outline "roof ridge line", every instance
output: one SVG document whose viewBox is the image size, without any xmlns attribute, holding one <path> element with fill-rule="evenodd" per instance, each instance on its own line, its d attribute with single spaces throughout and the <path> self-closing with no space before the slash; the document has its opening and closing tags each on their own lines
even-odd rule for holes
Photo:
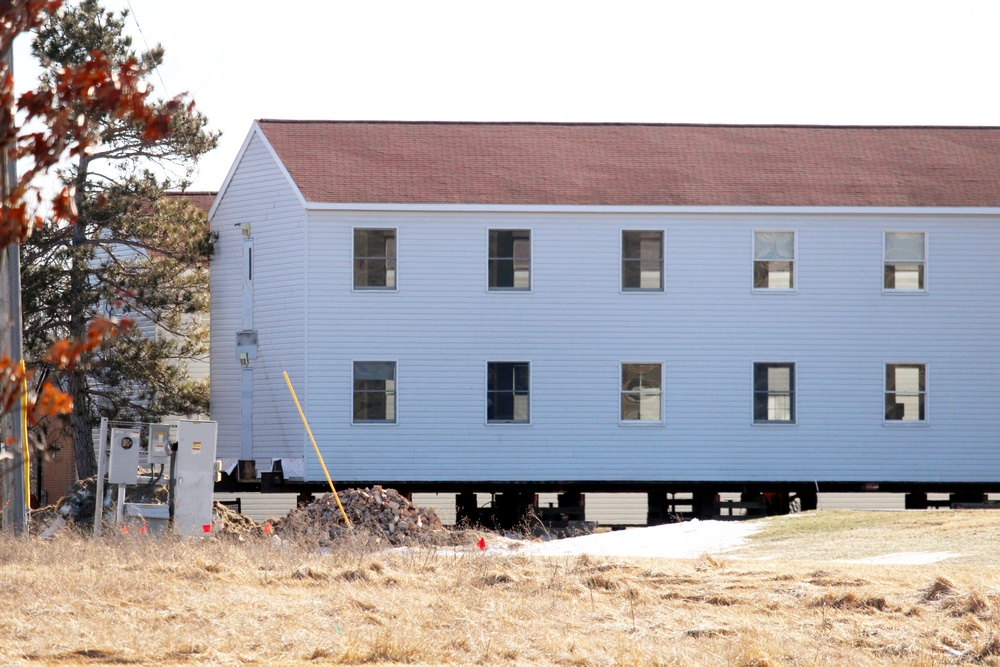
<svg viewBox="0 0 1000 667">
<path fill-rule="evenodd" d="M 731 123 L 711 123 L 631 122 L 613 121 L 609 122 L 593 121 L 457 121 L 435 120 L 352 120 L 312 119 L 282 119 L 260 118 L 257 123 L 279 124 L 404 125 L 443 125 L 491 126 L 604 127 L 668 127 L 758 129 L 876 129 L 899 130 L 911 129 L 918 130 L 998 130 L 1000 126 L 980 125 L 895 125 L 877 124 L 873 125 L 851 124 L 839 125 L 835 124 Z"/>
</svg>

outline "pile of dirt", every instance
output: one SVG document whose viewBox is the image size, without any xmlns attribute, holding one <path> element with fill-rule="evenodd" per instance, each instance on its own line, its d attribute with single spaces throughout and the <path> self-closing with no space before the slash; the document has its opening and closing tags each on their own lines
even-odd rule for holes
<svg viewBox="0 0 1000 667">
<path fill-rule="evenodd" d="M 266 535 L 264 524 L 258 523 L 251 518 L 237 512 L 214 500 L 213 507 L 215 518 L 213 535 L 218 535 L 235 538 L 240 541 L 252 538 L 262 537 Z"/>
<path fill-rule="evenodd" d="M 434 509 L 417 507 L 396 491 L 376 486 L 363 489 L 348 489 L 340 492 L 339 497 L 352 526 L 365 529 L 395 545 L 419 543 L 439 543 L 432 537 L 444 534 L 445 530 Z M 310 503 L 291 511 L 282 519 L 277 520 L 274 525 L 275 534 L 288 538 L 302 538 L 316 540 L 324 544 L 343 536 L 347 528 L 335 498 L 332 494 L 327 494 Z"/>
</svg>

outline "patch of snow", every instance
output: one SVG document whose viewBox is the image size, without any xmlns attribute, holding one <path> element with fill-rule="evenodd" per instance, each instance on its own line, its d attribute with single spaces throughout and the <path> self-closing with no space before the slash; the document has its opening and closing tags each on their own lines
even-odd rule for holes
<svg viewBox="0 0 1000 667">
<path fill-rule="evenodd" d="M 947 559 L 961 556 L 961 553 L 947 552 L 899 552 L 869 558 L 844 561 L 845 562 L 877 564 L 910 565 L 916 565 L 936 563 Z"/>
<path fill-rule="evenodd" d="M 691 520 L 686 522 L 594 534 L 539 543 L 526 543 L 517 553 L 526 555 L 549 556 L 587 554 L 597 556 L 675 558 L 697 558 L 704 554 L 717 554 L 727 552 L 743 546 L 748 536 L 760 530 L 760 523 Z"/>
</svg>

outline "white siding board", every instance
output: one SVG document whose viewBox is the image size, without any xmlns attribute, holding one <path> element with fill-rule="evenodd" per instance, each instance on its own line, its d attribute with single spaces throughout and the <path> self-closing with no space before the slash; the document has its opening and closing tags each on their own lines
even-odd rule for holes
<svg viewBox="0 0 1000 667">
<path fill-rule="evenodd" d="M 289 274 L 289 266 L 299 266 L 304 249 L 303 236 L 305 215 L 294 192 L 259 135 L 252 137 L 214 213 L 212 227 L 219 235 L 212 264 L 212 333 L 211 337 L 212 417 L 219 422 L 219 457 L 240 457 L 240 365 L 235 352 L 235 333 L 243 328 L 242 307 L 243 265 L 241 224 L 250 223 L 254 240 L 254 324 L 259 333 L 259 357 L 254 366 L 253 406 L 255 458 L 301 457 L 302 426 L 284 384 L 282 368 L 301 380 L 303 365 L 303 279 Z"/>
<path fill-rule="evenodd" d="M 995 477 L 994 465 L 983 467 L 996 447 L 996 416 L 984 426 L 996 388 L 997 280 L 988 268 L 998 254 L 997 225 L 989 219 L 919 217 L 864 219 L 856 216 L 616 215 L 614 220 L 583 214 L 313 212 L 310 221 L 309 267 L 317 296 L 310 301 L 310 401 L 326 417 L 313 427 L 339 478 L 413 480 L 657 480 L 984 481 Z M 399 365 L 399 423 L 393 426 L 350 426 L 350 366 L 352 359 L 396 359 Z M 386 293 L 351 293 L 351 230 L 356 224 L 399 228 L 399 290 Z M 533 229 L 532 293 L 490 294 L 485 289 L 485 229 L 504 226 Z M 532 362 L 532 426 L 484 426 L 485 361 L 505 359 Z M 634 428 L 617 424 L 618 362 L 624 360 L 662 361 L 665 365 L 665 424 Z M 891 228 L 929 231 L 928 295 L 882 294 L 882 232 Z M 795 229 L 798 237 L 797 294 L 751 294 L 752 229 Z M 619 293 L 620 229 L 647 227 L 665 229 L 665 293 Z M 797 365 L 797 425 L 751 426 L 751 362 L 794 361 Z M 928 363 L 928 426 L 882 425 L 884 362 L 919 361 Z"/>
</svg>

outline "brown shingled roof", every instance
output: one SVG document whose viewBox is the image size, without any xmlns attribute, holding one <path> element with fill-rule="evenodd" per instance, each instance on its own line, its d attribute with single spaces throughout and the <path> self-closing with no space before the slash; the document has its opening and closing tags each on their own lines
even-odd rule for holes
<svg viewBox="0 0 1000 667">
<path fill-rule="evenodd" d="M 207 214 L 211 207 L 218 192 L 208 191 L 172 191 L 165 193 L 168 197 L 183 198 L 189 199 L 190 203 Z"/>
<path fill-rule="evenodd" d="M 966 207 L 1000 206 L 1000 128 L 789 126 L 306 121 L 259 120 L 260 127 L 308 202 L 324 203 L 430 203 L 580 205 L 919 206 Z"/>
</svg>

